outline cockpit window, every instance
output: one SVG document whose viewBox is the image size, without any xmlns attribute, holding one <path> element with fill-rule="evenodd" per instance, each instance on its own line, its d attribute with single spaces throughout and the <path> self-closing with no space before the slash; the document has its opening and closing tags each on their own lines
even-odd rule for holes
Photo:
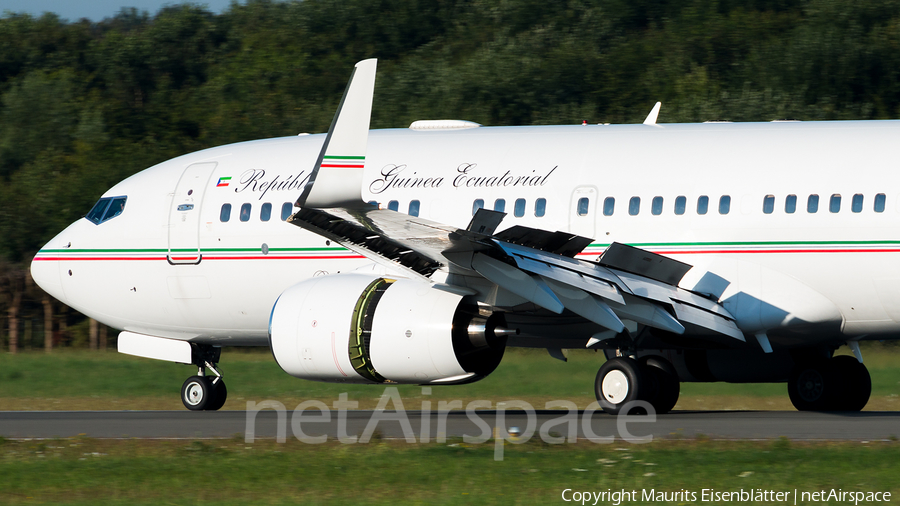
<svg viewBox="0 0 900 506">
<path fill-rule="evenodd" d="M 86 216 L 87 219 L 98 225 L 123 213 L 127 197 L 125 196 L 109 197 L 100 199 Z"/>
</svg>

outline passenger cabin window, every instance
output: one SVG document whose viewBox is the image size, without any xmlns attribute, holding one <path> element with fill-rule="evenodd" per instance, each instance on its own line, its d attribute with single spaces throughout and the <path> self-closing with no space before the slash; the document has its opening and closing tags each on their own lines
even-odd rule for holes
<svg viewBox="0 0 900 506">
<path fill-rule="evenodd" d="M 885 209 L 886 197 L 884 193 L 880 193 L 875 196 L 874 205 L 874 211 L 878 213 L 882 213 Z"/>
<path fill-rule="evenodd" d="M 629 202 L 629 215 L 634 216 L 638 215 L 640 211 L 640 197 L 632 197 Z"/>
<path fill-rule="evenodd" d="M 686 196 L 678 196 L 675 200 L 675 204 L 674 211 L 676 215 L 683 215 L 686 210 Z"/>
<path fill-rule="evenodd" d="M 589 211 L 589 198 L 583 197 L 578 199 L 577 206 L 577 214 L 580 216 L 586 216 Z"/>
<path fill-rule="evenodd" d="M 232 207 L 232 205 L 228 203 L 222 205 L 220 212 L 220 222 L 227 222 L 230 220 L 230 216 Z"/>
<path fill-rule="evenodd" d="M 260 220 L 264 222 L 269 221 L 271 217 L 272 205 L 271 203 L 265 203 L 261 206 L 260 215 Z"/>
<path fill-rule="evenodd" d="M 415 216 L 415 217 L 419 216 L 420 205 L 420 201 L 418 200 L 413 200 L 409 202 L 408 213 L 411 216 Z"/>
<path fill-rule="evenodd" d="M 775 202 L 775 196 L 771 195 L 764 196 L 763 209 L 764 214 L 772 214 L 774 210 Z"/>
<path fill-rule="evenodd" d="M 534 213 L 536 217 L 544 217 L 546 210 L 546 198 L 538 198 L 535 203 Z"/>
<path fill-rule="evenodd" d="M 282 221 L 286 221 L 291 215 L 292 208 L 292 204 L 290 202 L 286 202 L 282 204 L 281 213 L 281 219 Z"/>
<path fill-rule="evenodd" d="M 697 214 L 702 215 L 707 214 L 708 210 L 709 200 L 708 196 L 702 196 L 698 198 L 697 207 Z"/>
<path fill-rule="evenodd" d="M 657 196 L 652 199 L 651 206 L 651 215 L 661 215 L 663 208 L 663 197 Z"/>
<path fill-rule="evenodd" d="M 398 211 L 399 209 L 399 202 L 395 200 L 389 201 L 388 208 L 388 209 L 394 211 Z"/>
<path fill-rule="evenodd" d="M 525 199 L 519 199 L 515 200 L 514 209 L 514 217 L 523 217 L 525 213 L 526 203 Z"/>
<path fill-rule="evenodd" d="M 785 213 L 792 214 L 796 212 L 797 199 L 796 195 L 788 195 L 785 200 Z"/>
<path fill-rule="evenodd" d="M 496 199 L 494 205 L 494 210 L 500 212 L 505 212 L 505 199 Z"/>
<path fill-rule="evenodd" d="M 726 195 L 720 197 L 718 209 L 719 214 L 724 215 L 729 213 L 730 209 L 731 197 Z"/>
<path fill-rule="evenodd" d="M 837 213 L 840 211 L 841 203 L 841 194 L 833 194 L 830 199 L 829 208 L 830 213 Z"/>
<path fill-rule="evenodd" d="M 807 210 L 808 213 L 816 213 L 818 209 L 819 196 L 814 194 L 808 197 Z"/>
<path fill-rule="evenodd" d="M 127 197 L 123 196 L 117 197 L 108 197 L 99 199 L 87 215 L 86 218 L 98 225 L 115 217 L 121 214 L 124 210 Z"/>
<path fill-rule="evenodd" d="M 484 200 L 482 199 L 477 199 L 473 202 L 472 213 L 474 216 L 478 209 L 484 208 Z"/>
<path fill-rule="evenodd" d="M 851 206 L 851 211 L 854 213 L 859 213 L 862 211 L 864 203 L 864 196 L 861 194 L 855 194 L 852 199 Z"/>
<path fill-rule="evenodd" d="M 608 197 L 604 199 L 603 210 L 603 216 L 609 216 L 613 215 L 615 207 L 615 199 L 612 197 Z"/>
<path fill-rule="evenodd" d="M 245 203 L 241 205 L 240 217 L 240 221 L 245 222 L 249 221 L 251 213 L 251 207 L 252 207 L 250 203 Z"/>
</svg>

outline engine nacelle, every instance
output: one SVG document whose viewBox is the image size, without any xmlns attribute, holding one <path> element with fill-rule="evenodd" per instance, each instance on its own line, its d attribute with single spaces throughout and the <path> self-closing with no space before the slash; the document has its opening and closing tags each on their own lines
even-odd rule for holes
<svg viewBox="0 0 900 506">
<path fill-rule="evenodd" d="M 296 377 L 327 382 L 433 384 L 465 383 L 481 379 L 496 368 L 504 353 L 506 341 L 502 315 L 485 312 L 461 295 L 438 289 L 427 283 L 406 279 L 393 279 L 357 273 L 347 273 L 311 278 L 286 289 L 275 303 L 270 320 L 269 339 L 274 357 L 283 370 Z"/>
</svg>

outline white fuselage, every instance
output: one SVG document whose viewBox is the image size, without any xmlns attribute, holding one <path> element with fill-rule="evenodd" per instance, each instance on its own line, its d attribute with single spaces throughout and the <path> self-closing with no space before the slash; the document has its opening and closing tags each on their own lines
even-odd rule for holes
<svg viewBox="0 0 900 506">
<path fill-rule="evenodd" d="M 491 210 L 503 198 L 508 215 L 500 228 L 519 225 L 548 230 L 564 230 L 595 239 L 581 257 L 594 260 L 613 241 L 668 255 L 695 266 L 680 286 L 718 296 L 746 333 L 782 328 L 783 343 L 798 344 L 790 329 L 799 321 L 839 323 L 840 334 L 800 336 L 811 341 L 866 336 L 890 339 L 900 328 L 900 178 L 893 144 L 900 136 L 900 121 L 776 123 L 475 128 L 451 131 L 373 130 L 369 136 L 362 198 L 406 212 L 417 203 L 420 217 L 465 228 L 478 201 Z M 55 237 L 36 256 L 31 269 L 40 286 L 68 305 L 112 327 L 143 334 L 227 345 L 266 345 L 269 314 L 278 296 L 288 287 L 311 276 L 372 267 L 371 261 L 282 220 L 282 206 L 297 199 L 321 149 L 324 135 L 306 135 L 222 146 L 179 157 L 140 172 L 108 190 L 103 197 L 128 196 L 123 213 L 98 225 L 82 218 Z M 271 219 L 262 222 L 260 214 L 264 204 L 271 203 Z M 809 196 L 818 195 L 817 212 L 808 212 Z M 796 196 L 795 212 L 785 212 L 788 196 Z M 230 220 L 220 220 L 224 204 L 231 204 Z M 240 221 L 243 205 L 250 204 L 249 221 Z M 706 214 L 697 213 L 703 197 L 709 199 Z M 535 215 L 540 198 L 546 210 Z M 182 178 L 191 166 L 191 181 Z"/>
</svg>

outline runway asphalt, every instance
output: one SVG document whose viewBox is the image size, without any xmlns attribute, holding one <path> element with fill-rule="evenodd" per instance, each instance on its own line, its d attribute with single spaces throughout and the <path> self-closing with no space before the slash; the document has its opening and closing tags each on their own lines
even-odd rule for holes
<svg viewBox="0 0 900 506">
<path fill-rule="evenodd" d="M 665 439 L 707 437 L 714 439 L 756 440 L 786 437 L 792 440 L 871 440 L 896 439 L 900 434 L 900 412 L 841 413 L 724 411 L 685 411 L 656 416 L 655 420 L 637 416 L 627 418 L 580 411 L 574 416 L 565 411 L 541 411 L 530 414 L 520 411 L 478 411 L 468 414 L 462 410 L 439 412 L 408 411 L 400 414 L 392 411 L 332 411 L 324 413 L 314 409 L 296 415 L 290 409 L 279 413 L 272 410 L 201 412 L 179 411 L 82 411 L 0 412 L 0 436 L 7 438 L 49 438 L 83 436 L 98 438 L 201 438 L 242 437 L 246 439 L 283 437 L 304 439 L 324 435 L 328 438 L 362 436 L 376 431 L 381 437 L 398 438 L 405 437 L 433 441 L 436 437 L 457 438 L 465 436 L 487 439 L 496 427 L 518 427 L 523 437 L 529 437 L 529 421 L 534 432 L 532 437 L 557 438 L 575 435 L 579 438 L 592 437 L 598 442 L 644 438 Z"/>
</svg>

